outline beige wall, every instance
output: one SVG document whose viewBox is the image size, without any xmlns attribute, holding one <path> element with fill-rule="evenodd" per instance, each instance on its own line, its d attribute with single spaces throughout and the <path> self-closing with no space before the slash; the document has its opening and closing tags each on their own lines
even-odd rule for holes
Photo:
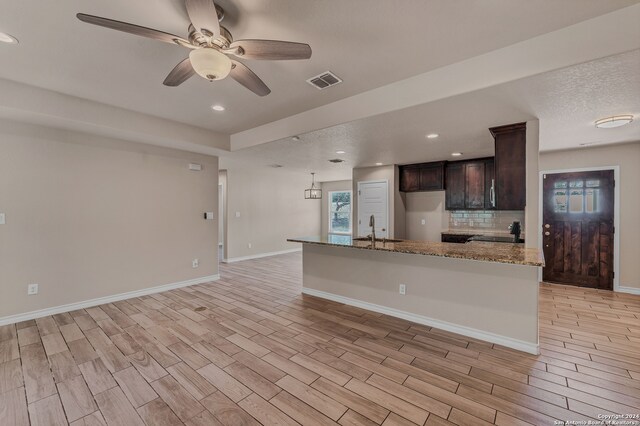
<svg viewBox="0 0 640 426">
<path fill-rule="evenodd" d="M 532 120 L 527 122 L 526 135 L 526 203 L 524 214 L 524 227 L 523 236 L 525 239 L 525 246 L 531 248 L 538 248 L 540 232 L 538 226 L 539 204 L 539 120 Z"/>
<path fill-rule="evenodd" d="M 300 244 L 287 242 L 286 238 L 319 235 L 321 228 L 321 200 L 304 200 L 304 190 L 311 185 L 311 175 L 290 172 L 285 169 L 273 169 L 266 166 L 260 167 L 238 165 L 234 163 L 227 167 L 227 210 L 228 214 L 227 233 L 227 259 L 233 261 L 234 259 L 300 248 Z M 236 217 L 236 212 L 240 212 L 240 217 Z"/>
<path fill-rule="evenodd" d="M 358 225 L 357 220 L 358 216 L 357 201 L 358 200 L 357 191 L 358 182 L 378 180 L 387 180 L 389 193 L 389 215 L 388 219 L 389 223 L 389 230 L 388 234 L 390 238 L 405 238 L 405 195 L 399 192 L 398 177 L 398 167 L 393 165 L 373 167 L 354 168 L 352 173 L 353 179 L 352 179 L 354 199 L 353 217 L 354 219 L 354 235 L 358 235 Z"/>
<path fill-rule="evenodd" d="M 537 267 L 418 255 L 305 244 L 303 255 L 303 291 L 314 290 L 391 309 L 387 313 L 448 330 L 536 353 L 538 341 L 538 292 Z M 406 295 L 398 294 L 399 284 L 406 284 Z M 416 315 L 422 318 L 409 317 L 405 314 Z M 451 324 L 459 327 L 452 330 Z"/>
<path fill-rule="evenodd" d="M 329 191 L 352 191 L 352 180 L 343 180 L 339 181 L 322 182 L 321 184 L 323 195 L 321 206 L 321 235 L 327 235 L 329 230 Z M 353 208 L 354 202 L 352 196 L 352 222 L 353 220 Z M 352 229 L 353 227 L 353 221 L 352 223 Z"/>
<path fill-rule="evenodd" d="M 441 242 L 441 232 L 447 229 L 449 225 L 448 221 L 449 215 L 445 208 L 445 191 L 435 191 L 431 192 L 415 192 L 406 194 L 406 238 L 410 240 L 433 241 Z M 420 222 L 425 219 L 425 226 Z"/>
<path fill-rule="evenodd" d="M 0 317 L 23 313 L 217 274 L 217 221 L 202 218 L 205 211 L 217 212 L 218 158 L 64 131 L 0 120 L 0 212 L 6 213 L 6 225 L 0 225 Z M 26 296 L 29 283 L 39 283 L 39 295 Z M 199 172 L 188 171 L 188 162 L 202 163 L 204 169 Z M 194 270 L 191 264 L 193 258 L 200 258 L 200 267 Z"/>
<path fill-rule="evenodd" d="M 617 183 L 620 193 L 620 224 L 617 230 L 620 238 L 620 286 L 636 288 L 640 288 L 640 265 L 638 261 L 640 249 L 640 141 L 634 143 L 604 146 L 562 151 L 544 152 L 540 154 L 540 171 L 546 171 L 579 168 L 610 166 L 620 166 L 620 178 Z"/>
</svg>

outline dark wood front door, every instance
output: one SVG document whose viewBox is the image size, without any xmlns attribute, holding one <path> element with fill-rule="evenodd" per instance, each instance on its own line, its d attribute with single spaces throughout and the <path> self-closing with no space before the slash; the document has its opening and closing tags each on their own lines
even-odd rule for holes
<svg viewBox="0 0 640 426">
<path fill-rule="evenodd" d="M 543 247 L 546 265 L 543 270 L 544 281 L 604 289 L 613 290 L 614 192 L 614 170 L 584 172 L 545 174 L 543 181 Z"/>
</svg>

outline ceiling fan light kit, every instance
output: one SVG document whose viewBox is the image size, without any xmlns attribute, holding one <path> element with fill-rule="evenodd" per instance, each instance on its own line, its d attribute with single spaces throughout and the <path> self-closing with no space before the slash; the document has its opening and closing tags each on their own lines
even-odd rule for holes
<svg viewBox="0 0 640 426">
<path fill-rule="evenodd" d="M 172 87 L 178 86 L 196 74 L 210 81 L 221 80 L 229 76 L 248 89 L 260 96 L 265 96 L 271 92 L 266 84 L 244 64 L 229 57 L 233 56 L 253 60 L 287 60 L 310 59 L 312 52 L 308 44 L 284 41 L 250 39 L 234 41 L 230 32 L 219 23 L 224 18 L 224 10 L 215 4 L 213 0 L 185 0 L 185 4 L 190 21 L 188 40 L 173 34 L 137 25 L 92 15 L 78 13 L 77 18 L 84 22 L 157 40 L 191 49 L 188 57 L 175 66 L 163 82 L 164 85 Z"/>
<path fill-rule="evenodd" d="M 213 48 L 201 48 L 193 50 L 189 53 L 189 58 L 191 65 L 197 74 L 210 81 L 225 79 L 229 74 L 233 65 L 230 58 L 224 54 Z"/>
</svg>

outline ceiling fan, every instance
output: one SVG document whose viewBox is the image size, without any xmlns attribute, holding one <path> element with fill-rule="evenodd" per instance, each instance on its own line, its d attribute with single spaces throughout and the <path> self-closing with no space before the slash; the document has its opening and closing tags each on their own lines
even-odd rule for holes
<svg viewBox="0 0 640 426">
<path fill-rule="evenodd" d="M 175 66 L 163 82 L 164 85 L 174 87 L 180 85 L 196 73 L 209 81 L 221 80 L 229 76 L 248 89 L 260 96 L 268 95 L 271 91 L 263 81 L 244 64 L 230 57 L 261 60 L 283 60 L 306 59 L 311 57 L 312 52 L 309 44 L 284 41 L 251 39 L 234 41 L 231 33 L 219 23 L 224 17 L 224 10 L 212 0 L 185 0 L 187 13 L 191 22 L 188 28 L 189 35 L 187 39 L 165 32 L 133 24 L 96 16 L 79 13 L 75 16 L 81 21 L 177 45 L 191 49 L 188 57 Z"/>
</svg>

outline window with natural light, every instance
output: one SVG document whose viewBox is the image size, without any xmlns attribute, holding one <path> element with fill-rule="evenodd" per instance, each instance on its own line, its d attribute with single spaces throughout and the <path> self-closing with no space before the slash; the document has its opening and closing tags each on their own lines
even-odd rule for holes
<svg viewBox="0 0 640 426">
<path fill-rule="evenodd" d="M 329 193 L 329 234 L 351 234 L 352 230 L 351 208 L 352 204 L 352 191 L 333 191 Z"/>
</svg>

